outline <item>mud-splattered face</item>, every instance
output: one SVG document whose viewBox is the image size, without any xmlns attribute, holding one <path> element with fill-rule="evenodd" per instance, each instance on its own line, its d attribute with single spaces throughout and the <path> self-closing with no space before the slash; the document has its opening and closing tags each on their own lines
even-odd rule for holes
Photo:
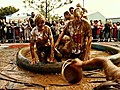
<svg viewBox="0 0 120 90">
<path fill-rule="evenodd" d="M 43 15 L 39 14 L 37 16 L 36 14 L 35 21 L 36 26 L 38 26 L 38 28 L 43 28 L 41 27 L 45 25 L 45 19 Z"/>
<path fill-rule="evenodd" d="M 45 23 L 46 22 L 39 20 L 37 24 L 38 28 L 43 28 L 41 27 L 45 25 Z"/>
<path fill-rule="evenodd" d="M 75 21 L 78 22 L 80 21 L 82 16 L 81 15 L 79 16 L 74 16 Z"/>
<path fill-rule="evenodd" d="M 81 8 L 76 8 L 74 11 L 74 18 L 76 21 L 80 21 L 82 17 L 82 15 L 83 13 Z"/>
</svg>

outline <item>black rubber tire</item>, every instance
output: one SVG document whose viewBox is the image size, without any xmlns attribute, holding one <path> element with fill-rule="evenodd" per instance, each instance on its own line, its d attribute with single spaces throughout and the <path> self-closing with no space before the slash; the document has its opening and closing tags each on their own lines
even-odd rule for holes
<svg viewBox="0 0 120 90">
<path fill-rule="evenodd" d="M 28 60 L 25 56 L 24 58 L 25 53 L 26 53 L 31 49 L 28 47 L 24 47 L 26 48 L 23 48 L 19 51 L 18 52 L 16 56 L 16 62 L 18 66 L 30 71 L 40 73 L 61 73 L 61 70 L 63 62 L 47 63 L 46 64 L 44 63 L 39 62 L 35 64 L 31 65 L 30 60 Z M 112 54 L 113 54 L 113 55 L 106 57 L 109 59 L 114 63 L 116 64 L 120 63 L 120 49 L 112 46 L 106 45 L 101 45 L 97 43 L 93 43 L 95 44 L 92 43 L 92 47 L 94 49 L 105 51 L 106 51 L 106 50 Z M 103 67 L 95 66 L 87 66 L 83 67 L 83 70 L 90 70 L 99 69 Z"/>
</svg>

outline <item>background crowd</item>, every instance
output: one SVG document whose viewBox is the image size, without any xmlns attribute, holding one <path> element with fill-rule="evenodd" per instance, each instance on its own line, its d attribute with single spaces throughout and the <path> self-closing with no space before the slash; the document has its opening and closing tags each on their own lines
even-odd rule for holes
<svg viewBox="0 0 120 90">
<path fill-rule="evenodd" d="M 9 42 L 9 43 L 16 42 L 29 42 L 30 38 L 30 32 L 34 26 L 34 20 L 33 20 L 35 15 L 33 11 L 31 14 L 31 17 L 29 18 L 24 19 L 24 21 L 19 20 L 15 20 L 9 19 L 8 23 L 7 21 L 6 23 L 5 19 L 0 19 L 0 40 L 2 43 Z M 101 20 L 90 20 L 91 27 L 92 29 L 92 33 L 93 41 L 97 41 L 98 42 L 103 41 L 107 42 L 114 41 L 120 41 L 120 22 L 112 23 L 112 21 L 111 20 L 107 20 L 105 24 L 103 24 Z M 46 19 L 46 24 L 47 25 L 51 28 L 53 35 L 54 38 L 59 35 L 63 28 L 70 19 L 71 18 L 73 17 L 71 16 L 72 17 L 68 17 L 73 14 L 71 14 L 71 10 L 75 9 L 72 7 L 70 7 L 69 10 L 64 13 L 64 19 L 59 18 L 59 20 L 57 21 L 48 21 L 50 20 Z"/>
<path fill-rule="evenodd" d="M 101 20 L 96 20 L 92 21 L 91 19 L 90 23 L 91 23 L 92 32 L 93 40 L 96 41 L 120 41 L 120 22 L 114 23 L 113 24 L 111 20 L 107 20 L 105 24 L 103 24 Z"/>
</svg>

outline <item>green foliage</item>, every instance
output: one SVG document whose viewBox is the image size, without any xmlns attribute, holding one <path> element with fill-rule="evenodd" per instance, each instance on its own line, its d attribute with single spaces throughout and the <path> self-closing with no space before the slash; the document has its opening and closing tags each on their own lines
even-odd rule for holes
<svg viewBox="0 0 120 90">
<path fill-rule="evenodd" d="M 51 16 L 49 15 L 52 10 L 62 7 L 65 5 L 70 4 L 74 1 L 72 0 L 23 0 L 23 3 L 26 5 L 24 7 L 28 8 L 26 7 L 31 8 L 32 8 L 38 11 L 42 14 L 48 18 L 51 18 L 47 16 Z"/>
<path fill-rule="evenodd" d="M 1 7 L 0 10 L 0 17 L 1 19 L 5 17 L 4 16 L 12 14 L 18 11 L 19 9 L 14 8 L 16 7 L 9 6 L 7 7 Z"/>
<path fill-rule="evenodd" d="M 52 16 L 51 19 L 57 21 L 59 20 L 59 16 L 56 14 Z"/>
</svg>

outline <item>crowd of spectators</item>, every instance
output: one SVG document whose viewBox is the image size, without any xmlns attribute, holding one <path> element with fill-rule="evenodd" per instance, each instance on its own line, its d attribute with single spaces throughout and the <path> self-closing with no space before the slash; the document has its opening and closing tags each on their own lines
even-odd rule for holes
<svg viewBox="0 0 120 90">
<path fill-rule="evenodd" d="M 32 28 L 31 27 L 31 21 L 34 22 L 30 19 L 32 18 L 27 18 L 25 19 L 23 20 L 25 21 L 17 20 L 11 20 L 11 19 L 7 22 L 6 23 L 5 19 L 0 19 L 0 40 L 2 43 L 9 42 L 9 43 L 16 42 L 29 42 L 30 38 L 30 32 Z M 93 41 L 107 41 L 105 42 L 114 41 L 120 41 L 120 22 L 114 23 L 113 24 L 111 20 L 107 20 L 106 23 L 107 24 L 103 24 L 101 20 L 91 20 L 90 22 L 92 30 L 92 33 Z M 46 25 L 50 26 L 53 34 L 54 38 L 59 35 L 65 25 L 66 21 L 65 19 L 61 19 L 61 17 L 58 21 L 54 21 L 50 22 L 50 21 L 46 19 Z M 66 13 L 69 14 L 69 12 Z M 35 17 L 31 17 L 33 18 Z"/>
<path fill-rule="evenodd" d="M 107 20 L 105 24 L 103 24 L 101 20 L 96 20 L 92 21 L 91 19 L 90 23 L 91 23 L 92 32 L 93 40 L 96 41 L 104 41 L 108 42 L 115 41 L 120 41 L 120 22 L 114 23 L 113 24 L 111 20 Z"/>
<path fill-rule="evenodd" d="M 24 20 L 22 23 L 21 20 L 13 20 L 13 22 L 10 18 L 8 22 L 7 22 L 3 19 L 1 19 L 0 22 L 0 39 L 2 43 L 9 42 L 10 43 L 15 42 L 28 41 L 30 37 L 30 28 L 28 27 L 29 25 L 28 26 L 29 20 L 30 19 L 24 19 Z"/>
</svg>

